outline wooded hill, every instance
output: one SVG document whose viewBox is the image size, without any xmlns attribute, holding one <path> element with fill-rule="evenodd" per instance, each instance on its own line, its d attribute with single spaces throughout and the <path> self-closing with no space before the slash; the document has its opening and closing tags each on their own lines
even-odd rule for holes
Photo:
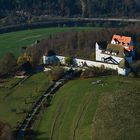
<svg viewBox="0 0 140 140">
<path fill-rule="evenodd" d="M 29 19 L 31 15 L 36 15 L 34 16 L 41 15 L 61 16 L 65 16 L 69 17 L 71 16 L 96 17 L 108 17 L 106 16 L 115 17 L 139 17 L 140 15 L 140 1 L 138 0 L 90 0 L 27 0 L 0 0 L 0 17 L 5 17 L 16 13 L 19 15 L 24 15 L 29 17 Z"/>
</svg>

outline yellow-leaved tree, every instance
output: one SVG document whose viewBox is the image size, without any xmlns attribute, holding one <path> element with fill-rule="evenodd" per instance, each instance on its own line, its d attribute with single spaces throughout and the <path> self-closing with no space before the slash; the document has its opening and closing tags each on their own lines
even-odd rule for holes
<svg viewBox="0 0 140 140">
<path fill-rule="evenodd" d="M 32 57 L 26 53 L 22 54 L 24 55 L 18 57 L 17 64 L 20 65 L 24 64 L 26 62 L 30 62 L 31 65 L 32 63 Z"/>
</svg>

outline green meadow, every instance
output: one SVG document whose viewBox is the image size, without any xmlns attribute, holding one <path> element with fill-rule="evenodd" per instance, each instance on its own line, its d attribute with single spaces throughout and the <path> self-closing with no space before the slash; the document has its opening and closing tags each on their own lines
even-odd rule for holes
<svg viewBox="0 0 140 140">
<path fill-rule="evenodd" d="M 28 112 L 29 112 L 36 101 L 46 90 L 50 84 L 51 83 L 46 73 L 39 73 L 37 74 L 32 76 L 23 82 L 21 82 L 21 80 L 14 78 L 10 78 L 6 79 L 5 78 L 3 83 L 0 83 L 3 87 L 1 87 L 0 90 L 0 121 L 6 122 L 8 123 L 14 128 L 20 124 L 24 119 Z M 5 85 L 6 87 L 5 89 L 4 87 Z M 17 84 L 18 83 L 20 84 Z M 17 86 L 14 86 L 15 85 Z"/>
<path fill-rule="evenodd" d="M 12 52 L 16 57 L 20 55 L 20 48 L 24 46 L 28 46 L 33 43 L 37 40 L 39 39 L 39 40 L 47 38 L 49 35 L 53 35 L 60 32 L 76 31 L 80 31 L 91 30 L 96 29 L 92 27 L 66 27 L 60 28 L 62 27 L 58 28 L 57 27 L 55 28 L 46 28 L 36 29 L 21 31 L 8 33 L 2 34 L 0 34 L 0 57 L 2 57 L 5 53 L 10 52 Z"/>
<path fill-rule="evenodd" d="M 35 136 L 28 139 L 31 140 L 96 140 L 139 140 L 140 138 L 140 96 L 140 80 L 137 78 L 132 78 L 117 76 L 106 76 L 104 77 L 100 77 L 89 79 L 78 79 L 72 80 L 67 83 L 59 89 L 56 93 L 53 98 L 50 106 L 42 110 L 39 118 L 36 118 L 37 121 L 32 130 L 35 132 Z M 31 109 L 39 97 L 44 93 L 51 83 L 48 74 L 43 72 L 31 76 L 23 82 L 19 79 L 13 77 L 5 79 L 4 80 L 0 79 L 0 121 L 6 122 L 10 124 L 14 130 L 24 119 L 27 114 Z M 29 30 L 0 34 L 0 58 L 7 52 L 12 52 L 16 57 L 20 56 L 19 51 L 22 46 L 28 46 L 34 42 L 39 39 L 44 39 L 51 35 L 61 32 L 78 31 L 93 30 L 96 28 L 84 27 L 66 27 L 62 28 L 48 28 Z M 100 84 L 95 84 L 97 80 L 101 80 Z"/>
<path fill-rule="evenodd" d="M 37 136 L 32 140 L 95 140 L 116 140 L 121 139 L 125 140 L 127 139 L 132 140 L 130 139 L 138 140 L 140 137 L 139 130 L 140 132 L 140 122 L 139 117 L 140 113 L 139 109 L 140 105 L 139 98 L 140 100 L 140 83 L 139 79 L 132 79 L 123 77 L 111 76 L 103 77 L 85 80 L 73 80 L 69 82 L 65 85 L 56 93 L 50 106 L 45 111 L 38 125 L 34 131 L 37 132 Z M 97 80 L 102 80 L 101 84 L 91 84 Z"/>
</svg>

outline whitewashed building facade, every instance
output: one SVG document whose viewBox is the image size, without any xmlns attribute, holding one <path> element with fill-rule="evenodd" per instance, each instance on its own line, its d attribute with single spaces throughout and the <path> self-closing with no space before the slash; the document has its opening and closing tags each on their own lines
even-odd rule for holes
<svg viewBox="0 0 140 140">
<path fill-rule="evenodd" d="M 96 61 L 91 61 L 82 59 L 74 58 L 73 59 L 74 63 L 79 67 L 83 67 L 85 64 L 89 67 L 94 67 L 92 66 L 99 67 L 104 66 L 105 68 L 114 69 L 112 70 L 117 70 L 119 75 L 123 75 L 126 76 L 130 72 L 130 68 L 128 68 L 124 66 L 123 68 L 119 67 L 120 62 L 123 60 L 128 61 L 126 62 L 130 63 L 133 61 L 134 51 L 132 44 L 133 44 L 132 39 L 131 37 L 127 37 L 123 36 L 114 35 L 112 39 L 111 43 L 106 46 L 106 49 L 102 49 L 102 45 L 101 47 L 97 42 L 95 47 L 96 55 Z M 59 61 L 61 64 L 65 64 L 65 62 L 66 56 L 63 56 L 56 55 L 52 56 L 43 56 L 43 64 L 48 65 Z"/>
<path fill-rule="evenodd" d="M 74 61 L 76 62 L 77 66 L 82 68 L 83 66 L 83 64 L 87 63 L 85 64 L 89 67 L 93 67 L 93 66 L 97 67 L 101 67 L 104 66 L 105 68 L 114 69 L 112 70 L 117 70 L 119 75 L 127 75 L 129 72 L 128 68 L 127 70 L 122 68 L 119 68 L 118 65 L 109 63 L 100 62 L 96 61 L 92 61 L 81 59 L 79 59 L 75 58 Z M 60 55 L 57 56 L 56 54 L 55 58 L 56 57 L 59 59 L 60 63 L 65 65 L 65 58 L 67 57 L 63 56 L 58 56 Z M 49 65 L 49 63 L 48 59 L 50 59 L 49 57 L 45 56 L 43 56 L 43 64 L 48 65 Z M 53 57 L 51 55 L 51 59 L 54 58 L 54 56 Z"/>
</svg>

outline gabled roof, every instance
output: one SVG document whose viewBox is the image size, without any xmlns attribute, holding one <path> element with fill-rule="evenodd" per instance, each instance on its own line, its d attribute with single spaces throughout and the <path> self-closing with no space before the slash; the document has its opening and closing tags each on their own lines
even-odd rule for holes
<svg viewBox="0 0 140 140">
<path fill-rule="evenodd" d="M 125 48 L 125 50 L 129 51 L 129 52 L 134 50 L 133 42 L 132 41 L 132 37 L 122 36 L 118 35 L 114 35 L 112 39 L 111 44 L 115 44 L 119 46 L 117 47 L 121 47 Z M 115 42 L 114 43 L 114 41 L 115 41 Z"/>
<path fill-rule="evenodd" d="M 130 45 L 132 38 L 130 37 L 117 35 L 113 35 L 113 36 L 112 40 L 116 41 L 123 45 L 128 46 Z"/>
</svg>

